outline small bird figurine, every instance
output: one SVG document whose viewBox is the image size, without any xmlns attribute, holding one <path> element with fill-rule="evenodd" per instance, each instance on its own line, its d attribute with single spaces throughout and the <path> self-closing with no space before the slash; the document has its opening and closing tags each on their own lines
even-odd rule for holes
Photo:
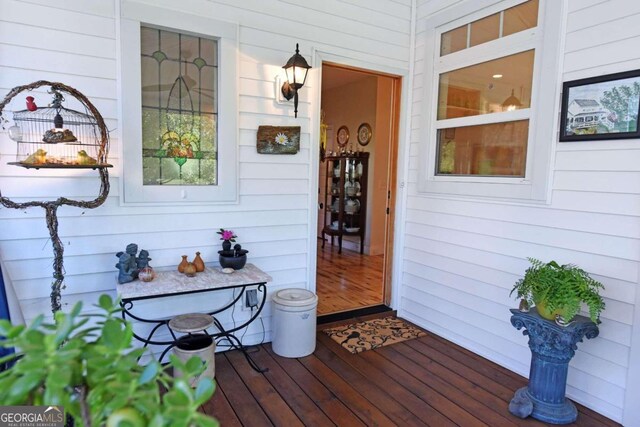
<svg viewBox="0 0 640 427">
<path fill-rule="evenodd" d="M 85 150 L 80 150 L 77 154 L 77 163 L 80 165 L 93 165 L 97 163 L 97 160 L 88 155 Z"/>
<path fill-rule="evenodd" d="M 34 101 L 34 97 L 30 96 L 27 96 L 26 99 L 26 106 L 28 111 L 36 111 L 38 107 L 37 106 Z"/>
<path fill-rule="evenodd" d="M 23 163 L 30 164 L 42 164 L 46 163 L 46 158 L 47 152 L 41 149 L 38 149 L 37 151 L 26 158 L 23 162 Z"/>
</svg>

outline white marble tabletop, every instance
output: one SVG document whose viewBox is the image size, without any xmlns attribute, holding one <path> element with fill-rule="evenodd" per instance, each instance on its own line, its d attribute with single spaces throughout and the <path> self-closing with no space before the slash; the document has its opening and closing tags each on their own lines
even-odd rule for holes
<svg viewBox="0 0 640 427">
<path fill-rule="evenodd" d="M 156 278 L 150 282 L 143 282 L 137 279 L 132 282 L 117 285 L 117 295 L 123 299 L 137 299 L 192 292 L 212 290 L 252 284 L 266 283 L 273 280 L 270 276 L 249 262 L 244 268 L 229 274 L 222 273 L 221 268 L 207 266 L 203 272 L 197 273 L 195 277 L 189 277 L 175 270 L 167 271 L 156 271 Z"/>
</svg>

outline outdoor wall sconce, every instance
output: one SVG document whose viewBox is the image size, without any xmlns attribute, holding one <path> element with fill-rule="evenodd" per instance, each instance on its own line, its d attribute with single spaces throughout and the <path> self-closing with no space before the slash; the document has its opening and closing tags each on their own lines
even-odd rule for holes
<svg viewBox="0 0 640 427">
<path fill-rule="evenodd" d="M 298 90 L 304 86 L 309 68 L 311 68 L 303 56 L 299 54 L 299 46 L 297 43 L 295 53 L 287 62 L 283 67 L 285 69 L 287 80 L 281 87 L 281 93 L 286 100 L 294 99 L 294 117 L 297 118 L 298 96 Z"/>
</svg>

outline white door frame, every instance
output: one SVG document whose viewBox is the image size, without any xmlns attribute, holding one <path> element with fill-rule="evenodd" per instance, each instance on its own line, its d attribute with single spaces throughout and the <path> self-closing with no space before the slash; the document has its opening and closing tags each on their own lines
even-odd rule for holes
<svg viewBox="0 0 640 427">
<path fill-rule="evenodd" d="M 322 81 L 322 63 L 327 62 L 395 76 L 402 78 L 402 84 L 399 121 L 397 168 L 396 193 L 395 205 L 390 208 L 395 209 L 394 236 L 394 247 L 392 264 L 391 289 L 391 307 L 398 308 L 400 285 L 404 237 L 404 222 L 406 211 L 406 198 L 403 193 L 407 177 L 409 146 L 410 124 L 407 124 L 410 119 L 409 113 L 411 109 L 409 88 L 411 83 L 412 66 L 408 69 L 401 69 L 378 64 L 374 64 L 354 58 L 340 55 L 327 50 L 312 48 L 312 66 L 314 71 L 313 85 L 309 88 L 313 91 L 311 96 L 312 100 L 310 110 L 310 148 L 311 152 L 309 174 L 310 191 L 309 204 L 308 263 L 308 282 L 309 290 L 316 292 L 317 254 L 317 223 L 318 213 L 316 196 L 319 182 L 319 146 L 321 97 Z"/>
</svg>

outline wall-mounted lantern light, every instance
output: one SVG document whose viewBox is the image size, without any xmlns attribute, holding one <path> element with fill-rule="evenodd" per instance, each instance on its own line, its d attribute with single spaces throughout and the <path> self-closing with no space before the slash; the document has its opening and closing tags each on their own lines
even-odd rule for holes
<svg viewBox="0 0 640 427">
<path fill-rule="evenodd" d="M 285 69 L 287 80 L 282 86 L 281 91 L 283 96 L 288 100 L 294 97 L 294 115 L 297 119 L 298 91 L 305 83 L 308 71 L 311 68 L 303 56 L 299 54 L 299 47 L 297 43 L 295 53 L 287 62 L 283 67 Z"/>
</svg>

